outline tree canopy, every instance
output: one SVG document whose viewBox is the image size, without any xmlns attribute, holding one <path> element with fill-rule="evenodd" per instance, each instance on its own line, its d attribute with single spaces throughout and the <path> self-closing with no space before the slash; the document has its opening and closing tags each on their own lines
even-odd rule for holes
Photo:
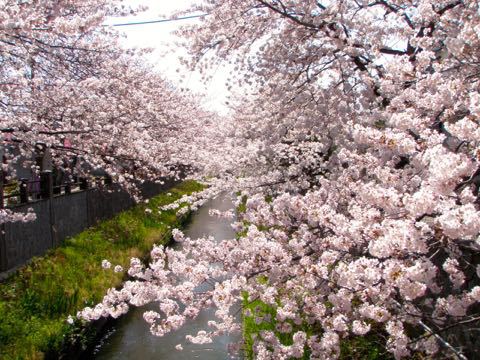
<svg viewBox="0 0 480 360">
<path fill-rule="evenodd" d="M 116 33 L 100 26 L 104 18 L 122 11 L 116 3 L 95 0 L 58 2 L 54 7 L 51 1 L 22 2 L 8 1 L 1 13 L 0 70 L 2 126 L 15 128 L 28 146 L 40 139 L 55 145 L 59 135 L 68 133 L 88 161 L 124 178 L 125 167 L 111 159 L 132 158 L 137 174 L 151 177 L 169 173 L 171 164 L 191 164 L 199 177 L 209 176 L 211 188 L 188 199 L 194 208 L 225 189 L 241 192 L 236 205 L 246 207 L 235 225 L 241 237 L 216 243 L 211 239 L 186 239 L 179 230 L 173 235 L 185 245 L 183 250 L 155 248 L 148 266 L 133 258 L 129 274 L 135 278 L 119 290 L 112 289 L 101 303 L 78 314 L 87 319 L 124 313 L 130 305 L 159 301 L 159 311 L 144 314 L 156 336 L 175 330 L 206 307 L 216 307 L 216 318 L 207 330 L 189 338 L 191 342 L 208 343 L 212 336 L 240 329 L 232 314 L 245 293 L 249 302 L 260 300 L 274 309 L 277 331 L 264 331 L 255 339 L 254 352 L 258 359 L 300 358 L 307 352 L 312 359 L 338 358 L 343 340 L 373 332 L 385 338 L 384 346 L 398 359 L 416 352 L 438 357 L 439 344 L 460 356 L 472 354 L 474 337 L 472 324 L 478 324 L 479 280 L 480 91 L 480 11 L 478 1 L 470 0 L 330 0 L 234 0 L 200 1 L 178 16 L 193 13 L 208 13 L 196 25 L 185 26 L 179 31 L 189 51 L 188 65 L 205 72 L 225 61 L 233 67 L 228 86 L 238 95 L 232 100 L 233 115 L 226 120 L 198 109 L 198 99 L 183 95 L 140 63 L 135 52 L 120 50 Z M 202 283 L 211 283 L 211 289 L 201 293 L 193 289 Z M 281 333 L 292 336 L 292 344 L 282 344 Z M 305 326 L 315 329 L 314 333 L 303 330 Z"/>
</svg>

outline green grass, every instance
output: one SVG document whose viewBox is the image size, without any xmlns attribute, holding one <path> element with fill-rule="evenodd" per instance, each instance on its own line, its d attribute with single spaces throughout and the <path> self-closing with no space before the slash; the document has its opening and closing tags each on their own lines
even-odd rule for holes
<svg viewBox="0 0 480 360">
<path fill-rule="evenodd" d="M 67 315 L 75 313 L 86 306 L 96 304 L 103 298 L 107 289 L 121 285 L 124 274 L 101 269 L 101 261 L 106 258 L 114 265 L 120 265 L 127 269 L 131 257 L 146 257 L 153 244 L 165 244 L 171 239 L 170 228 L 181 226 L 182 220 L 177 218 L 174 210 L 158 212 L 158 207 L 175 201 L 183 195 L 202 190 L 203 186 L 195 181 L 187 181 L 155 197 L 147 204 L 141 204 L 93 227 L 65 241 L 63 246 L 50 251 L 46 256 L 35 259 L 16 274 L 0 285 L 0 359 L 33 359 L 58 358 L 63 351 L 74 343 L 85 346 L 92 331 L 77 324 L 72 326 L 66 322 Z M 153 209 L 151 213 L 144 212 L 147 207 Z"/>
<path fill-rule="evenodd" d="M 282 333 L 276 330 L 277 323 L 276 318 L 276 310 L 273 306 L 266 304 L 259 300 L 249 301 L 247 300 L 248 296 L 244 293 L 243 308 L 243 334 L 245 351 L 244 351 L 246 359 L 255 359 L 253 348 L 255 338 L 259 335 L 261 331 L 273 331 L 282 344 L 287 346 L 293 344 L 293 334 L 298 331 L 304 331 L 309 336 L 315 335 L 315 327 L 305 323 L 297 326 L 291 321 L 289 322 L 292 327 L 292 332 L 288 333 Z M 301 359 L 309 359 L 310 353 L 309 349 L 306 346 L 303 358 Z M 257 323 L 256 318 L 264 319 L 265 320 Z M 247 316 L 248 311 L 251 315 Z"/>
<path fill-rule="evenodd" d="M 242 322 L 244 346 L 244 354 L 246 359 L 253 360 L 255 356 L 253 349 L 255 338 L 259 335 L 261 331 L 273 331 L 282 344 L 287 346 L 293 344 L 293 334 L 297 331 L 304 331 L 308 337 L 315 335 L 321 335 L 321 328 L 317 325 L 311 325 L 305 322 L 300 325 L 296 325 L 291 321 L 292 329 L 292 333 L 281 333 L 276 330 L 277 323 L 276 319 L 276 311 L 275 307 L 264 303 L 260 300 L 248 301 L 248 294 L 245 293 L 243 297 L 242 312 Z M 392 355 L 386 351 L 385 344 L 385 335 L 379 329 L 375 330 L 364 336 L 351 336 L 341 340 L 340 345 L 340 360 L 387 360 L 394 359 Z M 244 214 L 246 211 L 247 196 L 243 196 L 241 202 L 236 209 L 238 214 Z M 311 351 L 306 346 L 302 359 L 306 360 L 310 358 Z M 236 234 L 237 240 L 247 235 L 248 228 Z M 268 283 L 268 277 L 261 276 L 256 279 L 261 283 Z M 256 322 L 256 318 L 264 318 L 265 316 L 269 317 L 269 321 Z M 270 195 L 264 198 L 269 204 L 273 199 Z M 265 231 L 269 228 L 262 226 L 257 226 L 260 231 Z M 246 316 L 248 311 L 252 316 Z M 245 221 L 243 225 L 249 225 Z"/>
<path fill-rule="evenodd" d="M 283 345 L 293 345 L 292 335 L 297 331 L 304 331 L 308 337 L 315 335 L 321 335 L 321 330 L 318 326 L 306 324 L 296 325 L 291 322 L 293 331 L 287 334 L 276 331 L 277 320 L 275 320 L 276 310 L 273 306 L 266 304 L 259 300 L 247 301 L 247 297 L 244 293 L 243 310 L 243 327 L 244 349 L 245 358 L 250 360 L 255 358 L 253 347 L 255 339 L 259 335 L 261 331 L 273 331 Z M 340 347 L 341 351 L 340 355 L 340 359 L 345 360 L 349 359 L 362 360 L 388 360 L 394 358 L 386 351 L 384 337 L 380 336 L 380 331 L 377 332 L 373 331 L 365 336 L 352 336 L 341 340 Z M 306 346 L 302 359 L 306 360 L 310 358 L 310 351 Z M 269 316 L 270 320 L 257 323 L 254 318 Z M 246 315 L 247 309 L 251 313 L 250 317 Z"/>
<path fill-rule="evenodd" d="M 381 332 L 372 331 L 364 336 L 354 336 L 344 339 L 340 342 L 341 354 L 340 359 L 379 360 L 393 360 L 394 358 L 391 353 L 388 353 L 385 347 L 385 335 L 381 336 Z"/>
</svg>

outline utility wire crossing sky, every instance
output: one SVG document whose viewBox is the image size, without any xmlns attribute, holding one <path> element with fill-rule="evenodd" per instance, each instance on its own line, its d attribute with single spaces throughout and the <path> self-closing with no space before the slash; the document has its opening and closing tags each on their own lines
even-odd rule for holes
<svg viewBox="0 0 480 360">
<path fill-rule="evenodd" d="M 223 114 L 229 111 L 226 105 L 230 93 L 225 84 L 230 70 L 222 66 L 213 73 L 213 78 L 206 83 L 201 80 L 202 76 L 198 71 L 187 68 L 181 64 L 180 57 L 187 56 L 186 50 L 177 44 L 179 38 L 174 34 L 183 24 L 197 21 L 201 18 L 210 15 L 206 13 L 191 13 L 191 15 L 178 16 L 174 15 L 189 8 L 195 0 L 160 1 L 156 0 L 125 0 L 124 4 L 133 8 L 146 5 L 148 9 L 137 14 L 118 18 L 110 18 L 104 25 L 118 28 L 126 36 L 123 40 L 124 46 L 131 47 L 150 48 L 155 50 L 147 56 L 147 61 L 179 88 L 188 88 L 197 93 L 205 95 L 204 106 L 209 109 L 213 109 Z"/>
<path fill-rule="evenodd" d="M 210 15 L 208 14 L 198 14 L 200 15 L 195 15 L 183 17 L 167 19 L 162 19 L 146 21 L 136 22 L 121 23 L 117 24 L 105 25 L 108 26 L 118 27 L 125 26 L 142 25 L 159 23 L 163 23 L 177 21 L 190 19 L 204 17 Z"/>
</svg>

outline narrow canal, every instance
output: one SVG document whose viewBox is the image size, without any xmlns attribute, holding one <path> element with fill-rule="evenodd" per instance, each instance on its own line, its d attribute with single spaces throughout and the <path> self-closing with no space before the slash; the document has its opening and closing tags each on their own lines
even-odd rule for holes
<svg viewBox="0 0 480 360">
<path fill-rule="evenodd" d="M 93 358 L 98 360 L 125 359 L 186 360 L 191 359 L 212 360 L 239 359 L 240 355 L 233 357 L 227 353 L 227 344 L 241 342 L 241 335 L 233 336 L 224 336 L 215 338 L 213 344 L 195 345 L 187 342 L 185 338 L 186 334 L 196 334 L 199 330 L 208 329 L 207 322 L 214 319 L 214 311 L 205 311 L 199 314 L 196 320 L 188 322 L 184 327 L 163 337 L 155 337 L 150 333 L 148 325 L 143 319 L 143 311 L 157 310 L 157 304 L 151 304 L 141 308 L 132 308 L 128 314 L 118 320 L 96 347 Z M 191 238 L 196 238 L 206 236 L 213 236 L 218 240 L 234 238 L 235 234 L 230 225 L 231 221 L 209 216 L 209 209 L 218 209 L 224 211 L 232 208 L 233 204 L 229 196 L 223 196 L 208 202 L 193 215 L 192 220 L 185 230 L 185 235 Z M 175 349 L 176 344 L 183 344 L 183 350 L 179 351 Z"/>
</svg>

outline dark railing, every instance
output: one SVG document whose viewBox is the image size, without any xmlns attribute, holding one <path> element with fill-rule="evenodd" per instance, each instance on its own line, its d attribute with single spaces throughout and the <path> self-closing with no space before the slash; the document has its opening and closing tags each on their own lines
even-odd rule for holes
<svg viewBox="0 0 480 360">
<path fill-rule="evenodd" d="M 3 199 L 3 206 L 0 200 L 0 207 L 10 207 L 18 205 L 32 203 L 44 199 L 48 199 L 59 196 L 72 194 L 73 193 L 86 190 L 90 188 L 95 188 L 107 186 L 112 184 L 111 178 L 107 176 L 100 176 L 88 178 L 84 177 L 74 177 L 60 184 L 54 184 L 52 173 L 51 171 L 45 171 L 40 174 L 40 178 L 36 180 L 22 178 L 18 182 L 10 184 L 5 184 L 0 190 L 0 195 Z"/>
</svg>

